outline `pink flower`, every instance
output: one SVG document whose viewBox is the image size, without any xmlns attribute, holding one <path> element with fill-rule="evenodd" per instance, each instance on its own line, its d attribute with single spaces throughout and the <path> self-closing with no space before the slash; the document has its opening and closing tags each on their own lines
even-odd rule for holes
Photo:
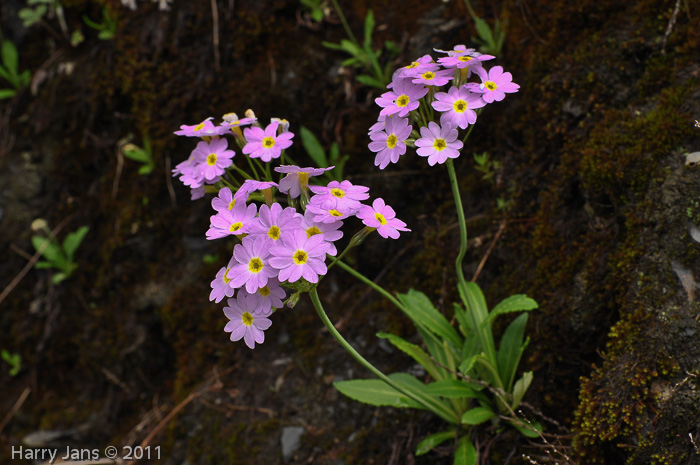
<svg viewBox="0 0 700 465">
<path fill-rule="evenodd" d="M 237 263 L 231 268 L 231 277 L 229 285 L 233 288 L 238 288 L 245 285 L 246 291 L 250 294 L 256 293 L 258 289 L 267 285 L 268 279 L 277 276 L 277 270 L 268 265 L 269 248 L 273 242 L 263 236 L 255 238 L 248 236 L 243 239 L 241 244 L 235 245 L 233 255 L 234 258 Z"/>
<path fill-rule="evenodd" d="M 399 160 L 400 156 L 405 154 L 406 150 L 405 140 L 409 137 L 413 126 L 408 125 L 408 120 L 397 116 L 392 116 L 385 119 L 383 131 L 370 132 L 370 138 L 372 141 L 369 145 L 370 150 L 377 153 L 374 164 L 383 170 L 390 162 L 395 163 Z"/>
<path fill-rule="evenodd" d="M 243 339 L 249 348 L 254 349 L 255 343 L 262 344 L 265 339 L 263 331 L 267 329 L 271 326 L 271 321 L 262 315 L 261 311 L 262 298 L 258 295 L 242 294 L 240 292 L 236 299 L 228 298 L 228 306 L 223 309 L 226 316 L 230 320 L 225 326 L 224 331 L 232 333 L 230 337 L 231 341 L 236 341 Z"/>
<path fill-rule="evenodd" d="M 181 125 L 179 131 L 175 131 L 174 134 L 177 135 L 192 137 L 205 137 L 218 136 L 228 131 L 228 126 L 216 126 L 211 122 L 212 118 L 211 117 L 196 125 Z"/>
<path fill-rule="evenodd" d="M 314 213 L 307 209 L 305 213 L 300 226 L 306 233 L 308 238 L 315 235 L 321 235 L 325 241 L 327 241 L 330 247 L 327 253 L 334 256 L 337 254 L 337 248 L 331 243 L 338 240 L 343 237 L 343 232 L 338 229 L 342 226 L 342 221 L 335 221 L 331 223 L 326 223 L 314 221 Z"/>
<path fill-rule="evenodd" d="M 357 215 L 367 227 L 375 228 L 380 235 L 385 238 L 399 239 L 399 231 L 410 231 L 404 222 L 395 218 L 395 212 L 390 206 L 386 205 L 382 198 L 378 198 L 373 201 L 372 207 L 363 205 Z"/>
<path fill-rule="evenodd" d="M 285 132 L 277 135 L 277 129 L 280 122 L 273 122 L 263 130 L 257 127 L 245 128 L 244 135 L 248 142 L 243 148 L 243 153 L 248 155 L 252 158 L 261 158 L 262 161 L 269 162 L 274 158 L 279 158 L 282 150 L 291 147 L 294 134 L 290 132 Z"/>
<path fill-rule="evenodd" d="M 286 193 L 292 198 L 300 197 L 302 188 L 307 185 L 310 177 L 317 176 L 325 172 L 334 168 L 334 166 L 326 168 L 313 168 L 309 167 L 303 168 L 293 165 L 282 165 L 273 169 L 275 171 L 284 174 L 288 174 L 284 178 L 280 180 L 279 187 L 279 192 Z"/>
<path fill-rule="evenodd" d="M 227 297 L 232 297 L 235 291 L 229 284 L 231 280 L 228 275 L 233 265 L 237 263 L 232 256 L 227 266 L 220 269 L 215 278 L 211 283 L 212 290 L 210 294 L 209 300 L 214 301 L 217 303 L 221 301 L 225 295 Z"/>
<path fill-rule="evenodd" d="M 240 235 L 248 232 L 251 224 L 254 220 L 257 212 L 257 208 L 255 204 L 251 204 L 246 207 L 245 203 L 240 203 L 231 210 L 220 210 L 217 214 L 210 217 L 210 228 L 206 233 L 207 240 L 211 240 L 231 235 Z"/>
<path fill-rule="evenodd" d="M 234 150 L 227 150 L 228 142 L 224 139 L 214 138 L 208 143 L 204 141 L 200 141 L 193 152 L 197 165 L 194 169 L 200 169 L 206 181 L 210 182 L 225 173 L 225 168 L 229 167 L 232 163 L 232 159 L 235 154 Z"/>
<path fill-rule="evenodd" d="M 441 86 L 447 84 L 450 80 L 454 79 L 454 74 L 452 70 L 447 69 L 445 70 L 428 70 L 418 75 L 413 77 L 412 82 L 414 84 L 420 84 L 428 86 Z"/>
<path fill-rule="evenodd" d="M 382 108 L 380 115 L 390 115 L 398 113 L 399 117 L 406 117 L 410 111 L 415 110 L 419 105 L 419 100 L 428 93 L 428 88 L 424 86 L 411 83 L 411 79 L 399 79 L 392 82 L 392 90 L 383 94 L 374 100 Z"/>
<path fill-rule="evenodd" d="M 297 213 L 295 208 L 289 207 L 283 209 L 281 205 L 275 202 L 269 207 L 265 204 L 261 205 L 258 214 L 258 221 L 252 224 L 249 233 L 251 237 L 263 237 L 273 241 L 277 241 L 283 233 L 292 231 L 300 227 L 302 216 Z"/>
<path fill-rule="evenodd" d="M 272 256 L 269 260 L 270 265 L 279 270 L 278 279 L 282 282 L 287 281 L 291 283 L 303 278 L 310 283 L 317 283 L 320 275 L 325 275 L 327 271 L 325 263 L 325 257 L 330 247 L 321 234 L 308 237 L 304 230 L 297 230 L 291 233 L 283 235 L 280 245 L 276 244 L 269 249 Z"/>
<path fill-rule="evenodd" d="M 283 303 L 282 301 L 286 296 L 284 289 L 280 287 L 279 281 L 275 276 L 268 279 L 267 284 L 256 291 L 255 295 L 262 297 L 262 300 L 259 309 L 259 313 L 264 316 L 268 316 L 272 314 L 272 308 L 283 308 Z M 239 295 L 244 294 L 248 294 L 245 288 L 242 288 L 238 291 Z"/>
<path fill-rule="evenodd" d="M 392 81 L 394 81 L 398 78 L 411 78 L 427 71 L 434 71 L 439 69 L 439 65 L 433 62 L 433 59 L 428 53 L 408 65 L 398 69 L 395 71 L 392 77 Z M 391 83 L 390 85 L 387 87 L 391 87 Z"/>
<path fill-rule="evenodd" d="M 435 94 L 435 101 L 432 102 L 432 107 L 436 110 L 443 112 L 441 116 L 440 122 L 443 126 L 447 122 L 464 129 L 470 124 L 475 124 L 477 117 L 474 109 L 483 107 L 485 104 L 481 98 L 481 94 L 475 94 L 467 90 L 465 86 L 458 88 L 452 86 L 447 93 L 441 92 Z"/>
<path fill-rule="evenodd" d="M 449 123 L 446 123 L 442 128 L 436 123 L 431 121 L 428 127 L 420 127 L 421 138 L 416 140 L 415 144 L 418 148 L 416 151 L 418 155 L 428 157 L 428 162 L 431 167 L 437 163 L 444 163 L 449 158 L 457 158 L 463 145 L 463 142 L 457 140 L 458 130 Z"/>
<path fill-rule="evenodd" d="M 508 72 L 503 72 L 502 66 L 496 66 L 487 71 L 483 68 L 475 70 L 482 80 L 482 84 L 472 83 L 468 84 L 469 91 L 481 93 L 483 100 L 487 103 L 491 103 L 495 101 L 502 101 L 505 97 L 505 93 L 516 93 L 520 86 L 512 82 L 512 75 Z"/>
<path fill-rule="evenodd" d="M 360 201 L 365 200 L 369 198 L 369 188 L 364 186 L 354 185 L 349 181 L 345 180 L 341 182 L 332 181 L 326 186 L 309 186 L 310 190 L 315 194 L 310 200 L 310 205 L 319 206 L 325 209 L 334 209 L 347 214 L 354 214 L 361 206 Z"/>
</svg>

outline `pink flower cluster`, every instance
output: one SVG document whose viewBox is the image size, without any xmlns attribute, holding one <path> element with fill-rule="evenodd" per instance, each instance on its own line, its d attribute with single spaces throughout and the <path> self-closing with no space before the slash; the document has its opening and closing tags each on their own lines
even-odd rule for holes
<svg viewBox="0 0 700 465">
<path fill-rule="evenodd" d="M 257 119 L 253 117 L 238 119 L 235 113 L 224 115 L 224 120 L 218 127 L 212 122 L 213 118 L 209 118 L 196 125 L 183 125 L 174 134 L 182 136 L 202 138 L 193 151 L 188 159 L 177 165 L 173 171 L 173 176 L 179 176 L 181 181 L 187 186 L 191 188 L 191 196 L 193 200 L 203 197 L 205 192 L 205 185 L 215 184 L 221 180 L 227 169 L 233 165 L 234 150 L 228 150 L 228 143 L 224 136 L 233 135 L 242 152 L 252 158 L 258 158 L 265 162 L 269 162 L 280 157 L 283 150 L 291 146 L 294 134 L 288 131 L 288 124 L 275 119 L 264 129 L 258 126 Z M 245 127 L 242 133 L 240 127 Z"/>
<path fill-rule="evenodd" d="M 313 194 L 303 214 L 291 207 L 284 208 L 279 203 L 263 204 L 258 208 L 255 203 L 248 203 L 250 192 L 278 187 L 275 183 L 248 180 L 234 193 L 228 187 L 222 188 L 211 203 L 216 213 L 210 219 L 210 227 L 206 234 L 209 240 L 236 235 L 242 240 L 233 248 L 233 255 L 226 266 L 220 269 L 211 284 L 210 301 L 220 302 L 224 297 L 228 298 L 224 312 L 230 320 L 225 329 L 234 341 L 243 339 L 250 348 L 264 341 L 264 332 L 271 324 L 269 317 L 275 308 L 281 308 L 286 295 L 283 286 L 295 288 L 297 282 L 317 283 L 327 271 L 326 255 L 336 256 L 338 251 L 333 243 L 343 237 L 342 227 L 344 219 L 355 215 L 369 228 L 375 229 L 383 237 L 397 239 L 400 231 L 408 231 L 405 223 L 395 217 L 395 211 L 378 197 L 370 207 L 360 202 L 369 198 L 368 187 L 354 185 L 348 181 L 333 181 L 325 186 L 307 186 Z M 279 184 L 286 184 L 287 193 L 300 192 L 303 177 L 321 174 L 323 169 L 282 166 L 276 170 L 287 175 Z"/>
<path fill-rule="evenodd" d="M 429 54 L 394 72 L 391 84 L 387 86 L 390 90 L 374 100 L 382 108 L 378 122 L 371 127 L 369 133 L 371 141 L 368 148 L 375 153 L 375 165 L 383 169 L 390 163 L 396 163 L 400 157 L 405 154 L 407 141 L 417 147 L 416 154 L 428 158 L 429 165 L 442 164 L 449 158 L 457 158 L 464 143 L 458 139 L 458 129 L 465 129 L 476 122 L 477 116 L 476 110 L 490 103 L 503 100 L 506 93 L 518 92 L 519 85 L 512 82 L 512 75 L 499 66 L 486 70 L 482 63 L 496 57 L 479 53 L 462 45 L 458 45 L 451 51 L 435 50 L 447 54 L 435 62 Z M 432 114 L 433 110 L 440 112 L 439 122 L 422 120 L 421 114 Z M 413 129 L 409 121 L 420 122 L 419 137 L 409 139 Z M 447 92 L 437 91 L 440 87 L 452 82 Z M 481 82 L 467 82 L 472 75 L 476 75 Z M 418 107 L 425 105 L 425 112 Z"/>
</svg>

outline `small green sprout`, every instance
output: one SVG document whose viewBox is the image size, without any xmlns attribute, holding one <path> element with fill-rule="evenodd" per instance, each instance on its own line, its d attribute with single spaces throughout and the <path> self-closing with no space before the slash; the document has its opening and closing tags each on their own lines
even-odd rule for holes
<svg viewBox="0 0 700 465">
<path fill-rule="evenodd" d="M 143 149 L 132 143 L 125 144 L 122 148 L 122 153 L 127 157 L 135 161 L 142 163 L 142 165 L 137 172 L 142 175 L 148 175 L 153 171 L 154 165 L 152 149 L 149 136 L 143 135 Z"/>
<path fill-rule="evenodd" d="M 74 259 L 75 253 L 89 230 L 88 226 L 83 226 L 76 231 L 67 235 L 62 244 L 52 237 L 48 228 L 43 220 L 36 220 L 34 224 L 35 229 L 42 229 L 48 233 L 49 238 L 37 235 L 32 237 L 32 244 L 36 251 L 41 253 L 45 261 L 40 261 L 35 264 L 35 268 L 40 269 L 52 268 L 60 271 L 52 276 L 53 283 L 57 284 L 71 276 L 78 266 Z"/>
<path fill-rule="evenodd" d="M 3 349 L 0 353 L 0 357 L 10 366 L 9 375 L 12 377 L 16 376 L 20 371 L 22 367 L 22 362 L 21 355 L 18 353 L 13 354 L 8 351 Z"/>
<path fill-rule="evenodd" d="M 319 23 L 323 21 L 324 17 L 326 17 L 329 10 L 329 8 L 326 0 L 300 0 L 302 7 L 309 13 L 311 18 L 314 22 Z"/>
<path fill-rule="evenodd" d="M 363 74 L 357 76 L 356 80 L 362 84 L 385 90 L 387 84 L 391 81 L 392 67 L 391 59 L 382 70 L 378 59 L 382 53 L 382 49 L 374 50 L 372 36 L 375 24 L 374 14 L 370 9 L 365 17 L 363 42 L 361 46 L 350 29 L 344 16 L 338 5 L 336 0 L 333 0 L 334 6 L 350 40 L 344 39 L 339 43 L 321 42 L 325 47 L 346 52 L 351 56 L 342 62 L 342 66 L 352 66 L 358 68 L 363 68 L 373 75 Z M 392 41 L 385 41 L 384 47 L 393 58 L 399 54 L 399 47 Z"/>
<path fill-rule="evenodd" d="M 19 62 L 17 49 L 11 41 L 3 40 L 0 49 L 0 54 L 2 61 L 0 68 L 0 76 L 12 85 L 13 89 L 0 89 L 0 99 L 5 99 L 13 97 L 19 89 L 27 86 L 30 82 L 31 77 L 30 73 L 27 69 L 20 74 L 18 62 Z"/>
<path fill-rule="evenodd" d="M 86 25 L 98 31 L 98 38 L 102 40 L 110 40 L 114 38 L 117 28 L 117 22 L 111 15 L 107 7 L 103 7 L 102 12 L 102 22 L 98 23 L 91 20 L 87 15 L 83 15 L 83 20 Z"/>
<path fill-rule="evenodd" d="M 482 44 L 479 48 L 482 53 L 499 56 L 502 50 L 508 24 L 505 20 L 502 22 L 497 19 L 495 20 L 493 30 L 484 20 L 477 16 L 471 5 L 469 0 L 464 0 L 465 5 L 474 22 L 478 37 L 472 39 L 476 42 Z"/>
<path fill-rule="evenodd" d="M 500 169 L 501 165 L 499 161 L 490 159 L 488 152 L 484 152 L 480 154 L 474 153 L 473 157 L 476 164 L 476 170 L 482 174 L 482 179 L 487 180 L 485 181 L 493 182 L 496 172 L 496 171 Z"/>
</svg>

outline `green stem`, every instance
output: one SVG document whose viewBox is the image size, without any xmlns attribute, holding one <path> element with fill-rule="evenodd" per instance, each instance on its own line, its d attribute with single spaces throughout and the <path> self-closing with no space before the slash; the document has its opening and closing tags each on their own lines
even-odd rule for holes
<svg viewBox="0 0 700 465">
<path fill-rule="evenodd" d="M 455 263 L 458 279 L 461 287 L 462 284 L 466 282 L 462 268 L 462 263 L 466 253 L 467 243 L 467 233 L 466 222 L 459 190 L 458 182 L 455 171 L 453 159 L 448 158 L 446 162 L 452 190 L 455 202 L 460 230 L 460 249 Z"/>
<path fill-rule="evenodd" d="M 316 286 L 309 291 L 310 298 L 317 312 L 322 321 L 331 334 L 339 343 L 354 359 L 380 379 L 396 390 L 447 421 L 454 424 L 458 424 L 460 419 L 457 417 L 456 413 L 451 411 L 438 400 L 420 396 L 413 393 L 394 381 L 369 362 L 350 345 L 336 329 L 325 312 L 318 296 Z"/>
<path fill-rule="evenodd" d="M 337 1 L 338 0 L 332 0 L 332 2 L 340 20 L 345 30 L 347 35 L 354 44 L 361 48 L 358 42 L 349 26 L 345 17 Z"/>
<path fill-rule="evenodd" d="M 340 260 L 333 262 L 359 280 L 371 287 L 376 291 L 383 295 L 386 299 L 393 303 L 394 305 L 405 313 L 407 312 L 404 306 L 396 298 L 383 288 L 368 278 Z"/>
</svg>

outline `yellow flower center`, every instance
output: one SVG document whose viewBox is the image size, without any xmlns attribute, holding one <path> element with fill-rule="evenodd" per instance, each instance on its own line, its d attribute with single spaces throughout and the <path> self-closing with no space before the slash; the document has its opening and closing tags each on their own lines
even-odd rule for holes
<svg viewBox="0 0 700 465">
<path fill-rule="evenodd" d="M 464 112 L 468 107 L 468 105 L 466 101 L 459 99 L 460 100 L 456 100 L 453 104 L 453 108 L 455 112 L 460 113 L 464 113 Z"/>
<path fill-rule="evenodd" d="M 345 193 L 342 189 L 338 188 L 332 188 L 331 190 L 331 194 L 336 197 L 339 198 L 343 198 L 345 195 Z"/>
<path fill-rule="evenodd" d="M 206 123 L 202 122 L 194 127 L 194 131 L 199 131 L 204 128 L 205 124 Z"/>
<path fill-rule="evenodd" d="M 235 197 L 229 204 L 228 207 L 229 210 L 232 210 L 234 208 L 236 201 Z"/>
<path fill-rule="evenodd" d="M 387 221 L 384 216 L 380 213 L 376 212 L 378 213 L 375 213 L 375 217 L 377 220 L 381 225 L 385 225 L 387 222 Z"/>
<path fill-rule="evenodd" d="M 298 265 L 301 265 L 307 263 L 308 259 L 308 255 L 304 250 L 298 249 L 293 255 L 294 262 Z"/>
<path fill-rule="evenodd" d="M 331 209 L 333 210 L 329 210 L 329 214 L 332 216 L 337 217 L 339 217 L 343 215 L 344 214 L 335 209 Z"/>
<path fill-rule="evenodd" d="M 262 139 L 262 145 L 263 147 L 268 149 L 273 147 L 275 144 L 275 138 L 273 137 L 266 137 Z"/>
<path fill-rule="evenodd" d="M 410 99 L 408 95 L 402 94 L 396 100 L 396 105 L 399 107 L 403 107 L 407 106 L 410 101 Z"/>
<path fill-rule="evenodd" d="M 434 142 L 433 146 L 435 150 L 440 151 L 444 150 L 447 146 L 446 142 L 444 139 L 437 138 Z"/>
<path fill-rule="evenodd" d="M 420 75 L 424 78 L 422 79 L 430 80 L 434 79 L 436 76 L 434 72 L 432 71 L 428 71 Z"/>
<path fill-rule="evenodd" d="M 307 238 L 309 238 L 312 236 L 319 234 L 321 234 L 321 230 L 316 226 L 312 226 L 306 230 Z"/>
<path fill-rule="evenodd" d="M 396 145 L 398 140 L 396 135 L 394 134 L 390 134 L 388 137 L 386 142 L 389 149 L 393 149 Z"/>
<path fill-rule="evenodd" d="M 231 223 L 230 229 L 229 227 L 230 232 L 235 232 L 242 228 L 243 224 L 241 222 L 237 222 L 232 224 Z"/>
<path fill-rule="evenodd" d="M 231 278 L 228 278 L 227 275 L 230 270 L 230 268 L 227 268 L 223 276 L 223 280 L 225 284 L 228 284 L 231 280 Z"/>
<path fill-rule="evenodd" d="M 267 236 L 274 240 L 278 240 L 280 236 L 280 227 L 274 225 L 269 228 Z"/>
<path fill-rule="evenodd" d="M 484 83 L 484 87 L 485 87 L 491 91 L 495 90 L 497 89 L 497 85 L 492 81 L 487 81 Z"/>
<path fill-rule="evenodd" d="M 260 294 L 264 297 L 266 297 L 270 295 L 270 290 L 268 286 L 264 286 L 264 287 L 258 289 L 259 294 Z"/>
<path fill-rule="evenodd" d="M 217 156 L 216 153 L 210 153 L 207 157 L 207 164 L 210 166 L 215 165 L 217 160 Z"/>
<path fill-rule="evenodd" d="M 460 61 L 465 62 L 471 61 L 473 58 L 470 56 L 460 56 L 459 59 Z"/>
<path fill-rule="evenodd" d="M 249 262 L 249 271 L 252 273 L 259 273 L 264 267 L 264 265 L 262 261 L 259 257 L 253 257 Z"/>
<path fill-rule="evenodd" d="M 420 63 L 416 61 L 415 61 L 410 64 L 404 67 L 407 69 L 411 69 L 416 67 L 419 66 Z"/>
<path fill-rule="evenodd" d="M 250 313 L 246 311 L 241 315 L 242 323 L 247 326 L 251 326 L 252 325 L 254 320 L 252 315 Z"/>
</svg>

